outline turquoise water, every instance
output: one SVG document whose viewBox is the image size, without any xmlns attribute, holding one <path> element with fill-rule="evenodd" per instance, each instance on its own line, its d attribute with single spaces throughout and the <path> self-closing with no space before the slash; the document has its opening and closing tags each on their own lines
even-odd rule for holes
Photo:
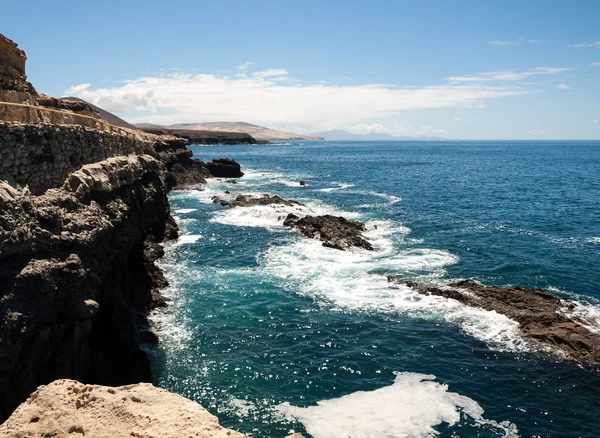
<svg viewBox="0 0 600 438">
<path fill-rule="evenodd" d="M 396 143 L 291 142 L 285 145 L 193 148 L 196 157 L 207 160 L 225 156 L 241 162 L 247 175 L 236 185 L 212 179 L 204 191 L 173 192 L 169 198 L 183 234 L 179 240 L 165 245 L 167 255 L 162 262 L 172 286 L 164 293 L 173 299 L 169 308 L 153 315 L 162 341 L 151 353 L 157 384 L 197 401 L 219 417 L 222 424 L 257 437 L 282 437 L 293 430 L 320 437 L 482 436 L 600 436 L 600 371 L 564 359 L 552 352 L 536 349 L 519 338 L 514 322 L 493 312 L 470 309 L 443 298 L 420 296 L 403 287 L 388 284 L 385 275 L 392 272 L 437 282 L 469 277 L 486 284 L 541 286 L 580 303 L 581 312 L 591 321 L 600 321 L 600 142 L 496 142 Z M 304 213 L 332 213 L 365 221 L 377 252 L 339 252 L 302 237 L 280 224 L 291 208 L 258 207 L 229 210 L 211 203 L 211 197 L 227 190 L 236 193 L 270 193 L 305 202 Z"/>
</svg>

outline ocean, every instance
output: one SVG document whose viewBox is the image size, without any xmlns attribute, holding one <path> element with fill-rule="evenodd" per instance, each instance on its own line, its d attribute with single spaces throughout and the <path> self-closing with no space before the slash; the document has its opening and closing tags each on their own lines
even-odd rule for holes
<svg viewBox="0 0 600 438">
<path fill-rule="evenodd" d="M 172 211 L 181 229 L 181 238 L 165 244 L 166 256 L 160 263 L 171 284 L 163 293 L 171 299 L 170 306 L 152 314 L 161 342 L 150 349 L 156 385 L 195 400 L 219 417 L 221 424 L 256 437 L 283 437 L 294 431 L 315 437 L 600 437 L 600 368 L 583 366 L 556 353 L 533 346 L 519 337 L 516 323 L 497 313 L 470 308 L 445 298 L 419 295 L 406 287 L 387 283 L 386 274 L 400 274 L 424 281 L 444 282 L 471 278 L 484 284 L 540 287 L 577 303 L 582 316 L 600 324 L 600 142 L 529 141 L 409 142 L 299 142 L 254 146 L 192 147 L 195 157 L 205 160 L 227 156 L 241 163 L 246 174 L 236 185 L 219 179 L 209 179 L 205 189 L 171 192 Z M 365 222 L 376 252 L 328 249 L 282 225 L 283 218 L 298 207 L 265 206 L 229 209 L 212 203 L 211 198 L 227 190 L 234 194 L 275 194 L 305 203 L 301 214 L 335 214 Z"/>
</svg>

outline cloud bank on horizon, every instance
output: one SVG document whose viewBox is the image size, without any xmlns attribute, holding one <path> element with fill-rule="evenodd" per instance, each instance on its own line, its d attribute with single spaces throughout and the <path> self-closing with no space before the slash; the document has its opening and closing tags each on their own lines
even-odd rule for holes
<svg viewBox="0 0 600 438">
<path fill-rule="evenodd" d="M 169 124 L 181 122 L 218 121 L 245 121 L 279 129 L 293 129 L 300 132 L 312 132 L 341 128 L 356 132 L 388 131 L 394 133 L 421 135 L 444 132 L 431 126 L 404 126 L 395 122 L 386 126 L 372 121 L 409 111 L 451 108 L 471 108 L 484 107 L 489 100 L 537 93 L 541 91 L 534 83 L 522 81 L 544 76 L 558 76 L 573 69 L 564 67 L 538 67 L 523 71 L 512 70 L 482 73 L 468 76 L 448 77 L 436 85 L 414 87 L 385 84 L 352 84 L 303 83 L 291 77 L 286 69 L 277 68 L 253 72 L 248 71 L 252 63 L 246 62 L 236 68 L 236 76 L 175 73 L 167 75 L 146 76 L 124 82 L 111 87 L 95 88 L 89 83 L 72 86 L 65 91 L 65 95 L 76 96 L 125 117 L 130 121 Z"/>
</svg>

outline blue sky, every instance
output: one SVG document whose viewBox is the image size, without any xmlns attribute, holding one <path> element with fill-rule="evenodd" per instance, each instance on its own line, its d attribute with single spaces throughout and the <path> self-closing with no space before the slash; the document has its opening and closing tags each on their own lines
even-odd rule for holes
<svg viewBox="0 0 600 438">
<path fill-rule="evenodd" d="M 28 53 L 28 78 L 40 91 L 57 96 L 77 95 L 131 120 L 164 123 L 214 121 L 247 121 L 271 127 L 305 133 L 338 128 L 360 133 L 384 131 L 401 135 L 429 135 L 468 139 L 600 139 L 600 1 L 344 1 L 311 1 L 293 2 L 257 1 L 122 1 L 118 2 L 28 1 L 25 14 L 23 3 L 11 2 L 1 7 L 0 30 Z"/>
</svg>

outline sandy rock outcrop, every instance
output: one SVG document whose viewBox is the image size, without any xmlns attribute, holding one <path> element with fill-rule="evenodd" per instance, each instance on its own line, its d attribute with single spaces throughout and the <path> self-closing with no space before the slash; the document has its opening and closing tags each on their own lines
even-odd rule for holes
<svg viewBox="0 0 600 438">
<path fill-rule="evenodd" d="M 189 437 L 212 438 L 242 438 L 247 436 L 220 426 L 216 417 L 212 415 L 199 404 L 180 396 L 144 383 L 118 387 L 110 387 L 95 385 L 85 385 L 73 380 L 57 380 L 48 385 L 39 387 L 11 416 L 0 428 L 0 436 L 8 438 L 26 437 L 33 438 L 118 437 L 131 438 L 178 438 Z"/>
<path fill-rule="evenodd" d="M 511 287 L 485 286 L 470 280 L 465 280 L 442 286 L 415 282 L 402 276 L 390 275 L 388 281 L 405 285 L 424 295 L 435 295 L 456 300 L 466 305 L 500 313 L 519 323 L 521 336 L 528 341 L 545 346 L 549 346 L 563 352 L 569 357 L 585 362 L 600 363 L 600 335 L 591 331 L 587 326 L 595 323 L 589 321 L 585 322 L 576 317 L 576 304 L 566 299 L 562 299 L 542 289 Z M 596 327 L 599 333 L 600 327 Z"/>
</svg>

